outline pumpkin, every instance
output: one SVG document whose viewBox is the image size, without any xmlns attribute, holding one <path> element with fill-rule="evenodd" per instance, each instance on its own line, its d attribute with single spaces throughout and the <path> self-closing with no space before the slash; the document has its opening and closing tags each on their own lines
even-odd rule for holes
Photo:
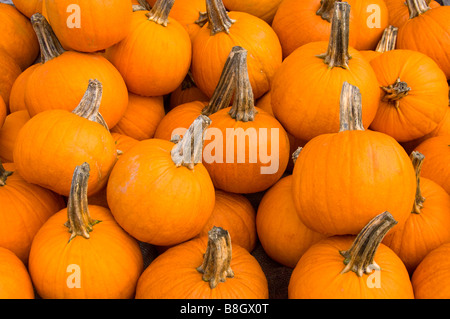
<svg viewBox="0 0 450 319">
<path fill-rule="evenodd" d="M 331 29 L 330 25 L 334 12 L 334 5 L 337 0 L 316 0 L 308 1 L 284 0 L 280 5 L 275 15 L 272 25 L 280 40 L 283 50 L 283 57 L 285 58 L 291 54 L 294 50 L 308 43 L 313 42 L 325 41 L 329 39 Z M 358 50 L 373 50 L 377 45 L 385 28 L 388 27 L 388 11 L 384 0 L 345 0 L 351 7 L 349 26 L 350 30 L 349 45 Z"/>
<path fill-rule="evenodd" d="M 127 232 L 140 241 L 156 245 L 174 245 L 190 239 L 198 235 L 213 211 L 215 199 L 214 187 L 207 171 L 201 162 L 201 151 L 203 143 L 204 130 L 209 126 L 210 120 L 205 116 L 199 116 L 191 125 L 180 141 L 176 144 L 169 141 L 155 138 L 143 140 L 121 155 L 113 168 L 107 184 L 107 198 L 108 204 L 115 219 Z"/>
<path fill-rule="evenodd" d="M 125 38 L 117 44 L 110 47 L 105 51 L 105 57 L 112 62 L 122 75 L 130 92 L 145 96 L 161 96 L 172 92 L 181 84 L 189 69 L 191 61 L 191 43 L 188 33 L 180 23 L 168 16 L 175 0 L 165 1 L 159 0 L 150 11 L 141 10 L 133 12 L 131 30 Z"/>
<path fill-rule="evenodd" d="M 15 80 L 19 77 L 22 72 L 20 66 L 16 63 L 14 59 L 10 57 L 7 53 L 0 49 L 0 96 L 3 100 L 7 107 L 9 112 L 9 101 L 11 90 L 14 84 Z"/>
<path fill-rule="evenodd" d="M 260 242 L 264 250 L 269 257 L 275 261 L 287 267 L 294 268 L 300 258 L 310 246 L 325 238 L 327 235 L 315 232 L 305 226 L 298 217 L 294 203 L 292 193 L 292 175 L 287 175 L 281 179 L 266 192 L 264 194 L 258 208 L 256 218 L 257 233 Z"/>
<path fill-rule="evenodd" d="M 410 216 L 403 227 L 395 232 L 387 234 L 382 242 L 392 249 L 400 258 L 404 263 L 410 274 L 412 274 L 418 265 L 428 253 L 443 244 L 450 241 L 450 234 L 448 230 L 450 226 L 450 195 L 440 186 L 431 180 L 420 176 L 422 164 L 428 160 L 420 153 L 415 151 L 410 154 L 416 173 L 417 183 L 416 196 L 414 204 L 411 210 Z"/>
<path fill-rule="evenodd" d="M 15 163 L 0 163 L 0 235 L 0 246 L 8 249 L 14 253 L 24 264 L 27 264 L 32 241 L 36 233 L 48 218 L 64 207 L 65 203 L 62 197 L 47 189 L 41 187 L 37 185 L 26 182 L 17 170 Z"/>
<path fill-rule="evenodd" d="M 29 18 L 35 13 L 42 13 L 43 0 L 14 0 L 13 2 L 15 7 L 24 15 Z"/>
<path fill-rule="evenodd" d="M 398 222 L 400 229 L 409 216 L 414 201 L 416 184 L 415 173 L 409 156 L 396 140 L 387 134 L 363 129 L 361 117 L 361 96 L 357 87 L 345 82 L 342 90 L 340 106 L 341 112 L 341 128 L 339 132 L 319 135 L 306 143 L 296 160 L 293 172 L 293 192 L 295 206 L 298 214 L 303 223 L 312 230 L 326 234 L 337 235 L 356 235 L 368 222 L 382 211 L 388 210 Z"/>
<path fill-rule="evenodd" d="M 450 167 L 448 164 L 450 160 L 450 135 L 443 135 L 441 136 L 431 137 L 417 146 L 414 150 L 423 154 L 427 160 L 422 164 L 421 176 L 429 179 L 435 182 L 445 189 L 448 194 L 450 194 Z"/>
<path fill-rule="evenodd" d="M 29 113 L 25 110 L 21 110 L 7 115 L 4 124 L 0 129 L 0 160 L 3 162 L 14 162 L 13 153 L 15 142 L 20 130 L 30 118 Z"/>
<path fill-rule="evenodd" d="M 5 102 L 4 104 L 3 98 L 0 97 L 0 129 L 1 129 L 5 121 L 7 114 L 7 108 Z"/>
<path fill-rule="evenodd" d="M 143 269 L 143 258 L 138 242 L 128 234 L 116 223 L 109 210 L 103 207 L 89 204 L 87 198 L 87 192 L 90 168 L 89 164 L 85 162 L 74 169 L 70 194 L 66 208 L 62 209 L 51 217 L 41 228 L 34 238 L 30 252 L 29 271 L 36 290 L 40 297 L 47 299 L 125 299 L 134 297 L 137 281 Z"/>
<path fill-rule="evenodd" d="M 34 299 L 35 296 L 31 279 L 27 269 L 21 260 L 12 252 L 6 248 L 0 247 L 0 299 Z"/>
<path fill-rule="evenodd" d="M 16 79 L 13 84 L 11 88 L 9 100 L 9 109 L 11 113 L 21 110 L 25 110 L 28 112 L 25 100 L 26 85 L 29 77 L 40 64 L 36 63 L 26 69 L 22 72 L 20 74 Z"/>
<path fill-rule="evenodd" d="M 370 65 L 359 52 L 348 45 L 349 33 L 350 9 L 348 2 L 336 2 L 331 26 L 332 30 L 328 41 L 312 42 L 301 47 L 284 60 L 274 78 L 271 90 L 271 98 L 273 113 L 287 131 L 297 139 L 307 141 L 320 134 L 337 132 L 339 128 L 339 102 L 342 85 L 346 82 L 358 87 L 362 96 L 362 114 L 364 127 L 368 128 L 376 114 L 379 102 L 379 86 L 375 73 Z"/>
<path fill-rule="evenodd" d="M 370 126 L 371 129 L 388 134 L 400 142 L 407 142 L 421 137 L 432 132 L 443 119 L 448 108 L 448 86 L 445 74 L 432 59 L 422 53 L 416 51 L 396 49 L 384 53 L 371 61 L 371 65 L 376 73 L 381 92 L 380 97 L 380 103 L 375 117 Z"/>
<path fill-rule="evenodd" d="M 89 184 L 89 195 L 93 194 L 101 189 L 106 183 L 110 172 L 117 158 L 115 142 L 110 133 L 103 125 L 98 111 L 102 98 L 102 84 L 97 80 L 91 80 L 85 94 L 77 107 L 72 113 L 65 110 L 50 110 L 42 112 L 34 116 L 23 126 L 18 135 L 14 146 L 13 157 L 19 172 L 28 182 L 40 185 L 64 196 L 68 196 L 71 188 L 71 177 L 76 166 L 86 161 L 91 165 L 92 169 Z"/>
<path fill-rule="evenodd" d="M 450 26 L 448 22 L 450 18 L 450 6 L 440 6 L 432 9 L 426 4 L 425 0 L 406 0 L 410 14 L 410 18 L 398 30 L 397 49 L 407 49 L 421 52 L 433 59 L 444 72 L 447 78 L 450 79 L 450 54 L 447 49 L 450 45 Z"/>
<path fill-rule="evenodd" d="M 204 164 L 207 169 L 216 188 L 230 192 L 248 194 L 264 191 L 274 184 L 279 180 L 286 169 L 289 159 L 289 152 L 290 148 L 288 136 L 282 125 L 270 114 L 258 109 L 254 106 L 254 97 L 247 67 L 247 55 L 251 53 L 241 47 L 237 47 L 235 54 L 235 89 L 233 105 L 219 110 L 210 115 L 211 123 L 210 129 L 214 138 L 206 140 L 203 152 Z"/>
<path fill-rule="evenodd" d="M 39 44 L 35 33 L 29 20 L 25 17 L 14 7 L 8 4 L 0 3 L 0 28 L 2 31 L 2 37 L 0 43 L 0 50 L 3 50 L 9 54 L 20 67 L 23 70 L 32 65 L 35 60 L 38 56 L 39 50 Z"/>
<path fill-rule="evenodd" d="M 208 237 L 201 237 L 173 247 L 158 256 L 143 273 L 139 279 L 136 291 L 136 299 L 268 299 L 268 285 L 265 275 L 256 259 L 245 249 L 232 243 L 232 239 L 227 231 L 219 227 L 215 227 L 209 232 Z"/>
<path fill-rule="evenodd" d="M 162 96 L 156 97 L 145 97 L 130 93 L 128 95 L 129 100 L 127 108 L 124 114 L 120 120 L 110 131 L 127 135 L 137 140 L 152 138 L 154 136 L 157 126 L 165 114 L 164 101 Z"/>
<path fill-rule="evenodd" d="M 411 279 L 416 299 L 446 299 L 450 298 L 450 292 L 448 282 L 448 276 L 450 268 L 450 262 L 449 258 L 450 254 L 450 243 L 446 243 L 433 250 L 423 259 L 414 272 Z"/>
<path fill-rule="evenodd" d="M 396 46 L 396 42 L 397 38 L 398 28 L 391 25 L 385 29 L 381 38 L 375 50 L 364 50 L 358 51 L 363 55 L 366 60 L 370 62 L 371 60 L 385 52 L 389 51 L 394 50 Z"/>
<path fill-rule="evenodd" d="M 251 252 L 255 249 L 258 239 L 256 229 L 256 213 L 249 199 L 241 194 L 237 194 L 216 190 L 215 193 L 215 205 L 212 214 L 204 226 L 199 235 L 200 236 L 208 236 L 208 232 L 215 226 L 220 227 L 227 230 L 233 239 L 233 243 Z"/>
<path fill-rule="evenodd" d="M 209 99 L 196 85 L 192 77 L 191 71 L 188 73 L 180 86 L 174 91 L 170 94 L 169 105 L 170 110 L 176 107 L 176 106 L 190 102 L 199 101 L 209 101 Z"/>
<path fill-rule="evenodd" d="M 64 0 L 60 1 L 45 1 L 47 17 L 58 38 L 65 49 L 83 52 L 94 52 L 105 49 L 117 43 L 126 37 L 130 30 L 131 24 L 132 9 L 130 0 L 112 0 L 107 2 L 101 1 L 79 0 L 74 7 L 73 1 L 69 0 Z"/>
<path fill-rule="evenodd" d="M 28 77 L 25 90 L 25 99 L 26 107 L 32 117 L 45 110 L 54 109 L 74 110 L 85 93 L 87 84 L 90 79 L 97 79 L 103 84 L 103 93 L 100 111 L 109 128 L 114 127 L 123 115 L 128 103 L 128 91 L 122 76 L 108 60 L 100 55 L 70 51 L 65 51 L 62 47 L 45 17 L 36 12 L 31 21 L 41 44 L 41 62 Z"/>
<path fill-rule="evenodd" d="M 405 0 L 384 0 L 389 12 L 389 24 L 394 26 L 398 28 L 402 26 L 409 18 L 409 11 Z M 431 0 L 426 0 L 426 2 L 430 8 L 440 7 L 440 5 L 437 1 Z"/>
<path fill-rule="evenodd" d="M 206 5 L 208 18 L 206 23 L 198 32 L 192 43 L 192 63 L 191 67 L 192 75 L 196 84 L 207 96 L 211 97 L 218 83 L 223 68 L 231 49 L 235 46 L 240 46 L 248 50 L 248 72 L 255 98 L 256 100 L 270 89 L 275 72 L 281 64 L 282 60 L 281 46 L 277 36 L 271 27 L 263 20 L 247 13 L 236 11 L 227 12 L 221 0 L 207 0 Z"/>
<path fill-rule="evenodd" d="M 384 236 L 397 222 L 388 211 L 376 216 L 368 222 L 366 226 L 361 229 L 357 236 L 331 236 L 311 246 L 300 259 L 291 276 L 288 288 L 288 299 L 414 299 L 413 288 L 406 267 L 398 256 L 389 248 L 381 243 Z"/>
<path fill-rule="evenodd" d="M 268 23 L 271 24 L 276 12 L 282 1 L 283 0 L 274 0 L 256 1 L 252 0 L 248 1 L 230 0 L 223 0 L 224 6 L 230 11 L 237 11 L 246 12 L 262 19 Z"/>
</svg>

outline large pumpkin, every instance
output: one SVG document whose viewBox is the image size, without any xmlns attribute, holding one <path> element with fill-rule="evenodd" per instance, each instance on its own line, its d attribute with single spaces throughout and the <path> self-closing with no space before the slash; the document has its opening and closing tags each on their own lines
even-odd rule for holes
<svg viewBox="0 0 450 319">
<path fill-rule="evenodd" d="M 143 269 L 143 258 L 138 242 L 123 230 L 114 219 L 109 210 L 103 207 L 89 204 L 87 200 L 87 192 L 90 167 L 86 162 L 74 168 L 72 184 L 67 206 L 51 217 L 40 229 L 33 241 L 30 253 L 29 269 L 32 280 L 39 296 L 45 299 L 119 299 L 134 298 L 136 283 Z"/>
<path fill-rule="evenodd" d="M 229 233 L 220 227 L 214 227 L 209 233 L 208 237 L 202 237 L 173 247 L 158 256 L 143 273 L 138 282 L 136 293 L 136 299 L 268 299 L 268 286 L 266 277 L 257 260 L 245 249 L 232 243 Z"/>
<path fill-rule="evenodd" d="M 0 247 L 0 299 L 34 299 L 35 296 L 31 279 L 27 269 L 21 260 L 12 252 L 6 248 Z"/>
<path fill-rule="evenodd" d="M 416 184 L 415 173 L 409 156 L 396 140 L 386 134 L 364 129 L 361 120 L 361 97 L 357 88 L 345 82 L 342 90 L 341 107 L 341 128 L 339 132 L 319 135 L 311 140 L 304 146 L 295 163 L 293 174 L 293 183 L 294 201 L 299 217 L 307 227 L 318 232 L 335 235 L 356 234 L 374 217 L 381 211 L 388 210 L 398 222 L 400 229 L 409 216 L 414 201 Z"/>
<path fill-rule="evenodd" d="M 363 124 L 366 129 L 371 123 L 376 113 L 379 102 L 379 86 L 374 72 L 371 66 L 358 51 L 348 45 L 349 37 L 350 8 L 347 2 L 336 2 L 331 26 L 332 30 L 328 41 L 314 42 L 304 45 L 285 59 L 275 76 L 271 90 L 271 101 L 274 115 L 281 123 L 286 130 L 296 138 L 307 141 L 320 134 L 336 132 L 339 130 L 339 103 L 341 88 L 345 81 L 359 88 L 362 96 L 362 108 Z"/>
</svg>

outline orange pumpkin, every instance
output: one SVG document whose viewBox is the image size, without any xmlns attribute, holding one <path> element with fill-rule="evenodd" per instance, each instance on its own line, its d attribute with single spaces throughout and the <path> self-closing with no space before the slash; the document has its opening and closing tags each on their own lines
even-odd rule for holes
<svg viewBox="0 0 450 319">
<path fill-rule="evenodd" d="M 328 41 L 314 42 L 304 45 L 285 59 L 275 76 L 271 90 L 271 97 L 273 113 L 287 131 L 297 139 L 307 141 L 320 134 L 337 132 L 339 128 L 339 102 L 342 85 L 345 81 L 359 88 L 362 98 L 363 127 L 368 128 L 376 114 L 378 108 L 380 92 L 378 82 L 372 67 L 357 50 L 348 45 L 349 34 L 350 8 L 347 2 L 336 2 L 331 26 L 332 30 Z"/>
<path fill-rule="evenodd" d="M 401 259 L 389 248 L 380 242 L 386 234 L 397 222 L 388 211 L 378 215 L 368 222 L 366 226 L 359 231 L 358 236 L 332 236 L 317 243 L 310 247 L 301 258 L 295 268 L 290 279 L 288 290 L 289 299 L 414 299 L 413 288 L 407 271 Z"/>
<path fill-rule="evenodd" d="M 0 129 L 1 129 L 5 121 L 7 114 L 7 108 L 5 102 L 4 104 L 3 98 L 0 97 Z"/>
<path fill-rule="evenodd" d="M 126 37 L 130 30 L 132 13 L 131 0 L 111 0 L 107 2 L 102 1 L 80 0 L 75 3 L 71 0 L 45 1 L 47 17 L 58 38 L 65 49 L 83 52 L 94 52 L 103 50 L 117 43 Z"/>
<path fill-rule="evenodd" d="M 72 113 L 65 110 L 50 110 L 42 112 L 31 118 L 21 129 L 16 139 L 13 154 L 17 169 L 26 180 L 52 190 L 61 195 L 68 196 L 71 188 L 71 177 L 76 166 L 86 161 L 91 165 L 92 169 L 89 184 L 89 195 L 93 194 L 101 189 L 106 184 L 109 174 L 117 158 L 115 142 L 106 128 L 97 122 L 100 116 L 98 110 L 102 97 L 102 84 L 96 80 L 91 80 L 85 94 L 78 106 Z"/>
<path fill-rule="evenodd" d="M 90 168 L 89 164 L 83 163 L 75 168 L 73 175 L 72 186 L 67 206 L 51 217 L 40 229 L 33 241 L 30 253 L 29 269 L 32 280 L 39 296 L 45 299 L 125 299 L 134 297 L 137 281 L 143 269 L 143 259 L 138 242 L 123 230 L 114 219 L 109 210 L 103 207 L 89 204 L 87 198 L 87 191 Z"/>
<path fill-rule="evenodd" d="M 136 299 L 268 299 L 268 285 L 265 275 L 256 259 L 245 249 L 232 243 L 229 233 L 220 227 L 214 227 L 209 233 L 208 237 L 202 237 L 173 247 L 158 256 L 141 275 L 136 289 Z"/>
<path fill-rule="evenodd" d="M 358 51 L 363 55 L 366 60 L 370 62 L 371 60 L 385 52 L 390 51 L 395 49 L 396 45 L 397 38 L 398 28 L 391 25 L 385 29 L 381 38 L 375 50 L 364 50 Z"/>
<path fill-rule="evenodd" d="M 11 90 L 16 80 L 20 75 L 22 71 L 21 70 L 20 66 L 16 63 L 14 59 L 10 57 L 7 53 L 0 49 L 0 94 L 9 111 L 9 102 Z"/>
<path fill-rule="evenodd" d="M 293 183 L 294 201 L 299 217 L 306 226 L 318 232 L 334 235 L 356 234 L 374 217 L 381 211 L 388 210 L 398 222 L 400 229 L 409 216 L 415 197 L 415 174 L 411 161 L 406 153 L 396 140 L 387 134 L 363 129 L 361 117 L 361 97 L 357 87 L 344 83 L 340 105 L 341 111 L 341 128 L 339 132 L 319 135 L 308 142 L 301 151 L 295 163 L 293 174 Z"/>
<path fill-rule="evenodd" d="M 389 12 L 389 23 L 397 28 L 402 26 L 409 18 L 409 11 L 405 0 L 384 0 Z M 426 2 L 430 8 L 440 7 L 440 5 L 437 1 L 431 0 L 426 0 Z"/>
<path fill-rule="evenodd" d="M 133 12 L 131 30 L 125 38 L 117 44 L 106 49 L 105 56 L 119 71 L 122 75 L 130 92 L 145 96 L 163 96 L 173 91 L 181 84 L 189 69 L 191 61 L 191 43 L 188 33 L 180 23 L 168 16 L 175 0 L 159 0 L 151 11 L 142 10 Z"/>
<path fill-rule="evenodd" d="M 248 50 L 248 72 L 255 98 L 259 98 L 270 89 L 273 77 L 282 61 L 281 46 L 277 36 L 271 27 L 263 20 L 247 13 L 235 11 L 227 12 L 221 0 L 207 0 L 206 5 L 208 17 L 207 23 L 199 30 L 192 44 L 192 60 L 191 71 L 196 84 L 207 96 L 211 97 L 219 81 L 221 73 L 231 49 L 235 46 L 240 46 Z"/>
<path fill-rule="evenodd" d="M 41 187 L 37 185 L 26 182 L 17 170 L 15 163 L 0 163 L 0 235 L 0 246 L 11 250 L 24 264 L 28 263 L 29 254 L 32 241 L 35 235 L 42 225 L 55 213 L 64 207 L 65 203 L 62 197 L 47 189 Z"/>
<path fill-rule="evenodd" d="M 21 260 L 12 252 L 6 248 L 0 247 L 0 299 L 34 299 L 35 296 L 31 279 L 27 269 Z"/>
<path fill-rule="evenodd" d="M 199 101 L 209 101 L 209 99 L 196 85 L 192 77 L 191 71 L 188 73 L 180 86 L 174 91 L 170 94 L 169 107 L 170 110 L 176 107 L 176 106 L 190 102 Z"/>
<path fill-rule="evenodd" d="M 114 66 L 106 59 L 100 55 L 70 51 L 66 51 L 62 48 L 51 27 L 43 16 L 38 13 L 32 17 L 32 22 L 41 44 L 41 62 L 28 77 L 25 90 L 25 103 L 31 117 L 45 110 L 55 109 L 74 110 L 85 93 L 87 84 L 90 79 L 97 79 L 103 84 L 103 93 L 100 111 L 109 128 L 113 128 L 123 115 L 128 103 L 128 91 L 122 76 Z"/>
<path fill-rule="evenodd" d="M 252 0 L 248 1 L 232 0 L 223 0 L 225 7 L 230 11 L 237 11 L 246 12 L 262 19 L 268 23 L 271 24 L 276 12 L 282 1 L 283 0 L 270 0 L 258 1 Z"/>
<path fill-rule="evenodd" d="M 35 13 L 42 13 L 43 0 L 14 0 L 13 2 L 15 7 L 24 15 L 29 18 Z"/>
<path fill-rule="evenodd" d="M 28 112 L 25 100 L 25 95 L 27 82 L 29 77 L 40 64 L 36 63 L 24 70 L 16 79 L 13 84 L 11 88 L 9 100 L 9 109 L 11 113 L 21 110 L 25 110 Z"/>
<path fill-rule="evenodd" d="M 417 183 L 416 198 L 410 216 L 403 227 L 395 232 L 387 234 L 383 241 L 383 243 L 392 249 L 400 258 L 404 263 L 410 274 L 412 274 L 416 268 L 429 252 L 443 244 L 450 241 L 450 234 L 448 230 L 450 226 L 450 195 L 440 186 L 431 180 L 420 176 L 422 164 L 428 160 L 420 153 L 416 151 L 410 155 L 416 172 Z"/>
<path fill-rule="evenodd" d="M 125 153 L 120 156 L 112 171 L 107 184 L 107 201 L 114 217 L 121 226 L 134 237 L 140 241 L 156 245 L 174 245 L 192 238 L 198 235 L 213 211 L 215 199 L 214 188 L 210 177 L 207 171 L 201 163 L 201 150 L 204 131 L 210 122 L 209 118 L 202 116 L 196 119 L 180 141 L 176 144 L 169 141 L 154 138 L 141 141 Z"/>
<path fill-rule="evenodd" d="M 21 110 L 7 115 L 4 124 L 0 129 L 0 160 L 3 162 L 14 162 L 13 153 L 15 142 L 20 130 L 30 118 L 29 113 L 25 110 Z"/>
</svg>

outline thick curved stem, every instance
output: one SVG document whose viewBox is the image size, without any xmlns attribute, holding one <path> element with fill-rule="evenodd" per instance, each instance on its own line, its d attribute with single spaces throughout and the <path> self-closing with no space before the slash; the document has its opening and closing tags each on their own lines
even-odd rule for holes
<svg viewBox="0 0 450 319">
<path fill-rule="evenodd" d="M 208 242 L 202 265 L 197 268 L 197 271 L 203 274 L 202 279 L 207 282 L 209 282 L 210 288 L 213 289 L 221 282 L 225 282 L 227 278 L 231 278 L 235 276 L 231 268 L 232 250 L 230 234 L 225 230 L 219 227 L 213 227 L 208 233 Z"/>
<path fill-rule="evenodd" d="M 344 82 L 341 92 L 340 101 L 340 132 L 344 131 L 353 130 L 365 130 L 363 125 L 362 118 L 362 111 L 361 94 L 359 88 L 348 83 L 349 82 Z"/>
<path fill-rule="evenodd" d="M 3 166 L 0 160 L 0 186 L 5 186 L 7 181 L 8 176 L 12 175 L 14 173 L 11 171 L 6 171 L 6 170 Z"/>
<path fill-rule="evenodd" d="M 33 28 L 35 32 L 39 43 L 41 55 L 41 63 L 45 63 L 67 51 L 63 49 L 61 44 L 49 23 L 45 17 L 40 13 L 35 13 L 31 18 L 31 23 Z"/>
<path fill-rule="evenodd" d="M 220 32 L 224 32 L 229 33 L 229 30 L 235 21 L 229 17 L 225 7 L 222 0 L 206 0 L 206 4 L 207 14 L 209 24 L 208 25 L 211 31 L 211 35 L 214 35 Z"/>
<path fill-rule="evenodd" d="M 410 155 L 414 169 L 415 169 L 416 179 L 416 195 L 412 211 L 412 213 L 419 214 L 421 213 L 421 209 L 423 208 L 423 203 L 425 202 L 425 198 L 422 195 L 420 185 L 420 176 L 423 163 L 425 156 L 421 153 L 417 151 L 413 151 Z"/>
<path fill-rule="evenodd" d="M 379 42 L 375 50 L 376 52 L 380 52 L 382 53 L 393 50 L 395 49 L 397 40 L 398 28 L 391 25 L 384 30 L 382 37 Z"/>
<path fill-rule="evenodd" d="M 147 19 L 163 26 L 167 26 L 169 19 L 168 20 L 169 14 L 174 4 L 174 0 L 157 0 L 157 1 L 153 7 L 146 15 L 149 18 Z"/>
<path fill-rule="evenodd" d="M 334 11 L 334 3 L 337 1 L 335 0 L 321 0 L 320 3 L 320 7 L 316 13 L 318 15 L 324 20 L 331 22 Z"/>
</svg>

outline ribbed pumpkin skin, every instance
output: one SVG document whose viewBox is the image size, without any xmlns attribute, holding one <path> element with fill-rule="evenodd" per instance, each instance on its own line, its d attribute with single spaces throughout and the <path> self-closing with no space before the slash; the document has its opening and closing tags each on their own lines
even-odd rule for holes
<svg viewBox="0 0 450 319">
<path fill-rule="evenodd" d="M 389 13 L 389 24 L 395 27 L 401 27 L 409 18 L 409 11 L 405 1 L 403 0 L 384 0 L 388 9 Z M 437 1 L 431 0 L 433 1 L 427 0 L 428 4 L 431 8 L 439 7 L 441 5 Z"/>
<path fill-rule="evenodd" d="M 8 171 L 13 171 L 14 173 L 8 177 L 5 186 L 0 186 L 0 199 L 1 203 L 0 210 L 0 246 L 10 250 L 25 264 L 27 264 L 31 245 L 33 238 L 42 225 L 54 214 L 66 205 L 62 197 L 49 190 L 33 184 L 26 182 L 16 169 L 16 165 L 12 163 L 4 163 L 3 166 Z"/>
<path fill-rule="evenodd" d="M 12 58 L 5 52 L 0 50 L 0 94 L 9 110 L 9 100 L 12 88 L 16 80 L 22 72 L 20 67 L 13 58 Z"/>
<path fill-rule="evenodd" d="M 425 198 L 420 214 L 411 213 L 401 230 L 392 233 L 388 233 L 384 238 L 383 243 L 390 247 L 402 260 L 411 275 L 418 265 L 429 252 L 442 244 L 450 241 L 450 234 L 448 230 L 450 227 L 450 195 L 440 186 L 431 180 L 421 177 L 420 182 L 421 195 Z"/>
<path fill-rule="evenodd" d="M 339 103 L 342 86 L 345 80 L 360 89 L 362 100 L 362 114 L 364 127 L 367 128 L 371 123 L 377 111 L 379 102 L 379 87 L 375 73 L 369 63 L 354 49 L 350 47 L 349 51 L 350 57 L 348 70 L 338 67 L 331 69 L 317 55 L 327 52 L 328 42 L 314 42 L 301 47 L 285 59 L 275 75 L 271 92 L 271 101 L 274 115 L 283 125 L 286 130 L 295 137 L 307 141 L 320 134 L 337 132 L 339 128 Z"/>
<path fill-rule="evenodd" d="M 70 10 L 69 7 L 75 3 L 71 0 L 60 0 L 58 1 L 46 1 L 45 3 L 48 20 L 64 48 L 84 52 L 94 52 L 105 49 L 125 38 L 130 30 L 132 13 L 131 0 L 78 0 L 76 4 L 79 8 Z M 73 27 L 68 25 L 68 21 L 76 22 L 75 18 L 70 19 L 71 15 L 80 13 L 80 27 Z"/>
<path fill-rule="evenodd" d="M 356 234 L 375 216 L 384 211 L 389 211 L 398 222 L 397 228 L 401 227 L 409 216 L 414 202 L 416 186 L 415 174 L 411 161 L 402 147 L 391 137 L 382 133 L 371 131 L 345 131 L 335 134 L 324 134 L 317 137 L 307 143 L 300 153 L 295 164 L 293 174 L 294 178 L 293 182 L 294 202 L 300 218 L 306 226 L 318 232 L 335 235 Z"/>
<path fill-rule="evenodd" d="M 214 188 L 208 173 L 201 163 L 197 164 L 193 171 L 184 166 L 176 167 L 169 154 L 175 143 L 155 138 L 141 141 L 126 153 L 120 156 L 111 173 L 107 186 L 107 196 L 108 204 L 117 222 L 131 235 L 141 241 L 156 245 L 174 245 L 197 236 L 211 214 L 214 206 Z"/>
<path fill-rule="evenodd" d="M 412 282 L 416 299 L 446 299 L 450 298 L 450 285 L 448 284 L 450 269 L 450 243 L 446 243 L 431 251 L 421 262 L 412 275 Z"/>
<path fill-rule="evenodd" d="M 373 260 L 381 267 L 380 280 L 381 288 L 372 288 L 368 287 L 369 275 L 358 276 L 351 271 L 341 275 L 344 266 L 344 257 L 340 255 L 339 251 L 348 249 L 351 245 L 354 237 L 350 236 L 335 237 L 325 239 L 314 245 L 303 255 L 292 273 L 288 289 L 289 299 L 414 299 L 413 289 L 405 266 L 396 254 L 385 245 L 380 244 Z"/>
<path fill-rule="evenodd" d="M 25 110 L 7 114 L 4 124 L 0 129 L 0 160 L 2 163 L 9 162 L 14 162 L 13 156 L 13 152 L 16 139 L 20 130 L 25 123 L 30 119 L 28 112 Z"/>
<path fill-rule="evenodd" d="M 170 18 L 166 28 L 150 20 L 144 15 L 149 11 L 135 11 L 132 17 L 131 32 L 127 35 L 125 39 L 109 48 L 105 52 L 105 57 L 112 62 L 122 75 L 130 92 L 144 96 L 161 96 L 169 93 L 173 91 L 180 85 L 187 73 L 191 62 L 191 42 L 188 34 L 184 27 L 174 19 Z"/>
<path fill-rule="evenodd" d="M 282 61 L 282 53 L 280 44 L 278 38 L 273 30 L 267 23 L 260 19 L 244 12 L 230 11 L 227 16 L 237 21 L 229 28 L 229 34 L 224 32 L 220 32 L 212 36 L 207 24 L 200 29 L 193 41 L 192 53 L 193 52 L 191 69 L 194 80 L 197 86 L 209 97 L 211 97 L 218 83 L 226 60 L 231 50 L 235 46 L 241 46 L 248 51 L 248 70 L 250 81 L 255 99 L 259 98 L 270 89 L 273 77 L 275 73 Z"/>
<path fill-rule="evenodd" d="M 398 49 L 389 51 L 372 60 L 371 64 L 376 74 L 380 86 L 386 87 L 393 84 L 398 79 L 407 84 L 411 91 L 399 100 L 399 108 L 397 109 L 392 102 L 384 101 L 385 93 L 381 90 L 381 98 L 377 113 L 371 124 L 371 129 L 385 133 L 393 137 L 400 142 L 405 142 L 422 137 L 434 130 L 444 117 L 448 107 L 448 84 L 444 73 L 434 61 L 424 54 L 415 51 Z"/>
<path fill-rule="evenodd" d="M 88 161 L 91 167 L 88 190 L 89 195 L 93 194 L 101 189 L 106 183 L 110 172 L 117 158 L 115 142 L 108 131 L 101 125 L 64 110 L 50 110 L 39 113 L 28 121 L 22 128 L 17 137 L 13 153 L 17 169 L 27 181 L 52 190 L 61 195 L 68 196 L 70 190 L 73 172 L 76 166 Z"/>
<path fill-rule="evenodd" d="M 37 63 L 32 65 L 23 71 L 16 79 L 13 84 L 11 88 L 9 100 L 9 108 L 11 113 L 21 110 L 27 110 L 25 99 L 25 94 L 26 84 L 29 77 L 34 71 L 34 69 L 41 64 Z"/>
<path fill-rule="evenodd" d="M 297 214 L 292 195 L 292 175 L 288 175 L 280 180 L 265 193 L 259 205 L 256 217 L 256 221 L 258 237 L 264 249 L 268 256 L 277 262 L 290 268 L 294 268 L 303 253 L 313 244 L 326 237 L 325 235 L 315 232 L 308 228 L 302 223 Z"/>
<path fill-rule="evenodd" d="M 137 241 L 121 229 L 111 215 L 108 209 L 90 204 L 88 207 L 91 218 L 102 221 L 93 226 L 94 230 L 90 234 L 90 238 L 86 239 L 80 236 L 75 237 L 69 243 L 70 233 L 64 224 L 67 220 L 67 209 L 63 209 L 57 213 L 43 225 L 34 239 L 30 254 L 29 271 L 39 296 L 45 299 L 110 299 L 133 298 L 137 281 L 143 269 L 143 258 Z M 69 269 L 70 264 L 79 266 L 80 282 L 80 288 L 71 288 L 67 285 L 70 275 L 75 274 L 73 269 Z"/>
<path fill-rule="evenodd" d="M 277 10 L 282 0 L 273 0 L 257 1 L 259 0 L 253 1 L 227 0 L 223 0 L 225 7 L 230 11 L 237 11 L 246 12 L 262 19 L 268 23 L 271 24 Z"/>
<path fill-rule="evenodd" d="M 30 276 L 22 261 L 12 252 L 6 248 L 0 247 L 0 299 L 34 299 L 35 296 Z"/>
<path fill-rule="evenodd" d="M 213 289 L 209 288 L 209 283 L 202 280 L 202 274 L 195 269 L 203 263 L 203 256 L 207 247 L 205 238 L 200 238 L 173 247 L 166 251 L 155 259 L 143 273 L 138 282 L 136 293 L 136 299 L 268 299 L 268 289 L 267 280 L 258 262 L 246 249 L 233 244 L 232 253 L 231 268 L 235 274 L 234 278 L 227 278 L 225 282 L 220 283 Z"/>
</svg>

